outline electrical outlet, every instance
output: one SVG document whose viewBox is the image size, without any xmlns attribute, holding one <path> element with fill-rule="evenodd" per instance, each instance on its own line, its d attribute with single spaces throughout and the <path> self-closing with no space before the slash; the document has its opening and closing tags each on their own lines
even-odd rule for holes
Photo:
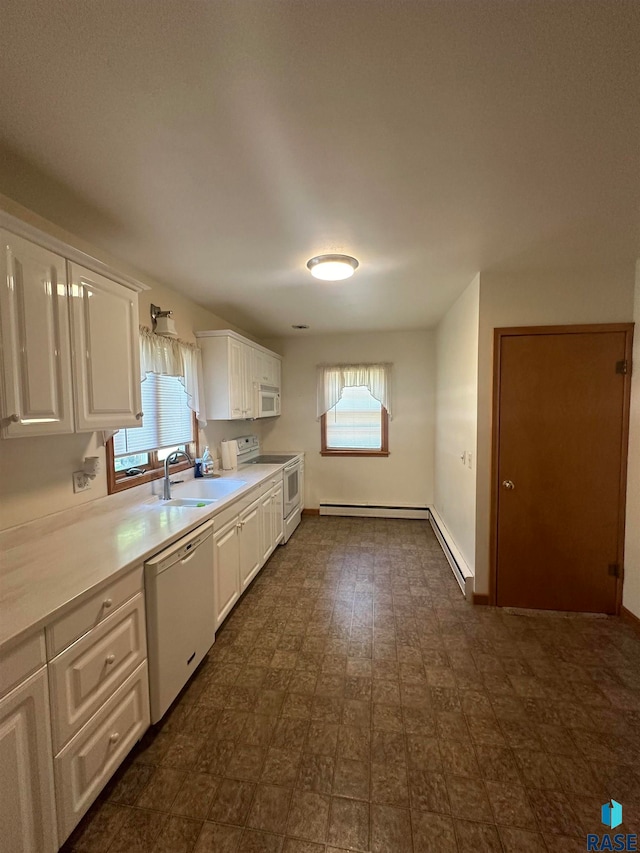
<svg viewBox="0 0 640 853">
<path fill-rule="evenodd" d="M 472 452 L 468 450 L 467 455 L 467 460 L 468 468 L 472 470 Z"/>
<path fill-rule="evenodd" d="M 78 471 L 73 473 L 73 487 L 74 493 L 82 492 L 91 488 L 91 481 L 87 474 L 83 471 Z"/>
</svg>

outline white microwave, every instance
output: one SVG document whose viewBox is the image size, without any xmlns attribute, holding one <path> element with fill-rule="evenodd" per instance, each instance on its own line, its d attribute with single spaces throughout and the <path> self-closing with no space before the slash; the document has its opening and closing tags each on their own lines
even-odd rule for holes
<svg viewBox="0 0 640 853">
<path fill-rule="evenodd" d="M 260 384 L 256 384 L 256 390 L 255 417 L 259 418 L 276 416 L 280 415 L 280 391 L 277 387 Z"/>
</svg>

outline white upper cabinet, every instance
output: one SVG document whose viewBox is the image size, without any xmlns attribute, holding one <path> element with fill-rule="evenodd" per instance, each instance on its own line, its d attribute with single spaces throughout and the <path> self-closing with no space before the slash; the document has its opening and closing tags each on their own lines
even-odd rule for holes
<svg viewBox="0 0 640 853">
<path fill-rule="evenodd" d="M 202 354 L 204 381 L 207 406 L 207 417 L 212 420 L 252 419 L 260 416 L 257 406 L 258 385 L 270 385 L 279 391 L 280 379 L 280 357 L 228 330 L 195 332 Z"/>
<path fill-rule="evenodd" d="M 89 270 L 72 263 L 69 265 L 71 297 L 74 387 L 76 406 L 76 431 L 90 431 L 138 426 L 142 421 L 137 294 L 128 288 Z"/>
<path fill-rule="evenodd" d="M 0 437 L 7 438 L 115 429 L 138 426 L 142 422 L 139 362 L 138 292 L 146 286 L 0 210 L 0 238 Z M 98 273 L 84 267 L 88 260 Z"/>
<path fill-rule="evenodd" d="M 2 420 L 2 434 L 5 438 L 74 432 L 67 284 L 65 259 L 1 229 L 2 250 L 0 260 L 0 316 L 2 335 L 2 370 L 4 386 Z"/>
<path fill-rule="evenodd" d="M 280 359 L 273 356 L 264 351 L 253 348 L 252 353 L 252 374 L 253 382 L 258 385 L 265 385 L 279 389 L 280 387 Z"/>
</svg>

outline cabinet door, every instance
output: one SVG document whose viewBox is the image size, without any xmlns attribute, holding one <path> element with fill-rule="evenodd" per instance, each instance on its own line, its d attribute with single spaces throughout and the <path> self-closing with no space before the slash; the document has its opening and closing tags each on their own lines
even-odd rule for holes
<svg viewBox="0 0 640 853">
<path fill-rule="evenodd" d="M 283 504 L 283 486 L 279 483 L 272 491 L 272 517 L 273 543 L 274 547 L 282 541 L 284 533 Z"/>
<path fill-rule="evenodd" d="M 263 563 L 261 559 L 262 553 L 260 506 L 262 501 L 258 500 L 249 506 L 240 517 L 240 575 L 241 591 L 245 589 L 258 572 Z"/>
<path fill-rule="evenodd" d="M 266 371 L 264 363 L 264 354 L 259 350 L 253 348 L 251 349 L 252 355 L 252 382 L 258 384 L 266 384 Z"/>
<path fill-rule="evenodd" d="M 2 250 L 0 258 L 0 311 L 3 365 L 4 395 L 2 433 L 4 437 L 69 433 L 74 431 L 72 400 L 71 359 L 67 283 L 64 259 L 6 231 L 0 231 Z"/>
<path fill-rule="evenodd" d="M 242 356 L 242 373 L 243 377 L 242 381 L 243 395 L 243 413 L 242 417 L 246 419 L 254 417 L 254 392 L 253 369 L 253 355 L 254 349 L 247 345 L 242 344 L 243 351 Z"/>
<path fill-rule="evenodd" d="M 238 599 L 240 592 L 239 569 L 239 520 L 236 518 L 214 535 L 214 598 L 216 618 L 216 629 L 220 626 Z"/>
<path fill-rule="evenodd" d="M 74 264 L 70 264 L 74 382 L 76 409 L 76 427 L 78 431 L 135 427 L 142 423 L 137 294 L 124 286 Z"/>
<path fill-rule="evenodd" d="M 0 825 L 2 829 L 1 849 L 17 853 L 54 853 L 58 848 L 56 834 L 54 788 L 46 673 L 45 666 L 0 701 Z"/>
<path fill-rule="evenodd" d="M 263 566 L 273 551 L 273 538 L 272 505 L 272 493 L 270 491 L 260 499 L 261 562 Z"/>
<path fill-rule="evenodd" d="M 245 416 L 243 410 L 245 406 L 244 377 L 244 346 L 241 342 L 229 337 L 229 387 L 230 415 L 232 419 L 241 419 Z"/>
</svg>

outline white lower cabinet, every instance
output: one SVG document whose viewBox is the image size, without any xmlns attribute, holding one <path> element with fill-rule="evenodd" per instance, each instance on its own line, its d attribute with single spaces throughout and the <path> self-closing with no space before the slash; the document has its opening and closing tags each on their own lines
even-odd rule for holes
<svg viewBox="0 0 640 853">
<path fill-rule="evenodd" d="M 216 623 L 216 630 L 220 626 L 239 598 L 240 592 L 239 565 L 239 519 L 236 517 L 214 534 L 214 588 Z"/>
<path fill-rule="evenodd" d="M 145 615 L 142 568 L 138 566 L 109 585 L 47 627 L 48 671 L 49 679 L 58 837 L 60 844 L 65 841 L 134 744 L 139 740 L 150 724 Z"/>
<path fill-rule="evenodd" d="M 276 477 L 261 488 L 256 488 L 240 505 L 235 515 L 231 508 L 220 520 L 220 527 L 214 534 L 214 578 L 216 625 L 217 630 L 268 559 L 275 547 L 283 538 L 283 493 L 281 477 Z"/>
<path fill-rule="evenodd" d="M 239 517 L 240 529 L 239 547 L 240 559 L 240 579 L 241 591 L 244 591 L 256 575 L 264 563 L 262 559 L 260 512 L 260 498 L 251 504 Z"/>
<path fill-rule="evenodd" d="M 44 666 L 0 700 L 0 825 L 2 829 L 1 848 L 12 853 L 54 853 L 58 848 L 55 815 L 55 807 L 46 666 Z"/>
<path fill-rule="evenodd" d="M 135 743 L 148 727 L 150 719 L 147 666 L 146 661 L 139 666 L 90 720 L 55 758 L 55 772 L 59 833 L 61 841 L 66 839 L 93 802 L 100 791 Z"/>
<path fill-rule="evenodd" d="M 117 686 L 121 684 L 146 657 L 146 641 L 143 594 L 139 593 L 96 628 L 87 633 L 49 663 L 49 673 L 52 713 L 52 728 L 54 748 L 56 752 L 70 739 L 109 698 Z"/>
</svg>

